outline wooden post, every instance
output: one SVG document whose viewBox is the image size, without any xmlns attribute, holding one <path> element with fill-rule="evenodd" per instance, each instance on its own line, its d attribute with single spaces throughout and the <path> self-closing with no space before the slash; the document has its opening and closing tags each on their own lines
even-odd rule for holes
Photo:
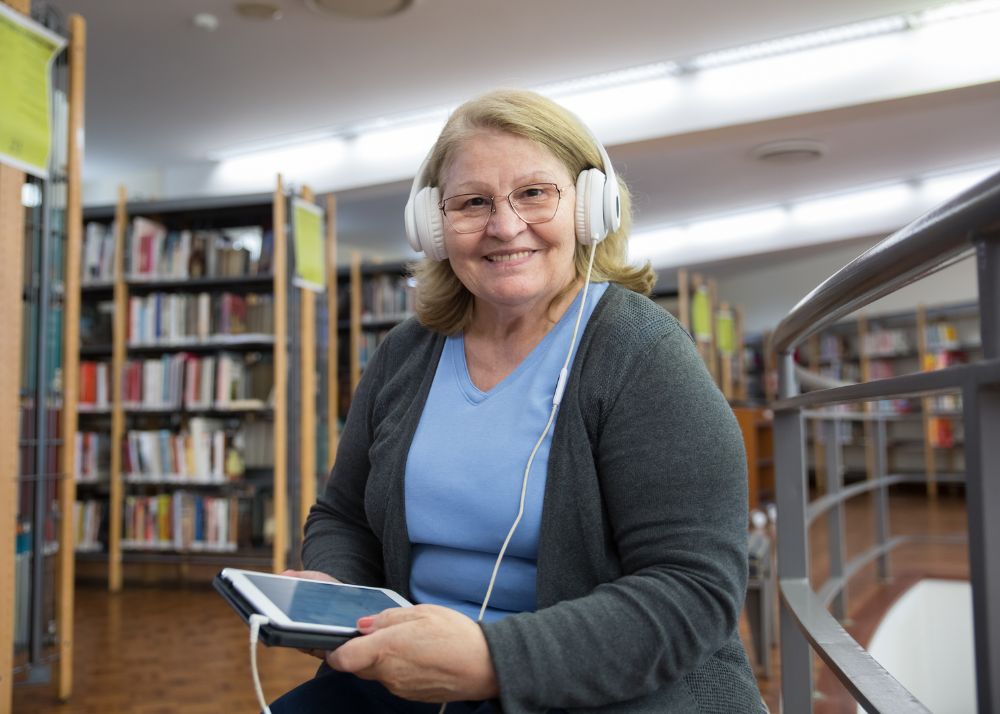
<svg viewBox="0 0 1000 714">
<path fill-rule="evenodd" d="M 299 449 L 300 471 L 300 481 L 299 526 L 303 527 L 308 513 L 316 499 L 316 393 L 317 389 L 316 370 L 316 293 L 312 290 L 299 287 L 300 311 L 300 366 L 300 440 Z M 301 198 L 310 202 L 314 202 L 314 195 L 311 189 L 304 185 Z"/>
<path fill-rule="evenodd" d="M 337 448 L 339 444 L 339 351 L 337 261 L 336 204 L 336 196 L 332 194 L 327 197 L 326 215 L 327 219 L 326 244 L 327 248 L 327 305 L 328 315 L 327 396 L 328 432 L 328 462 L 325 466 L 327 473 L 331 470 L 335 461 Z"/>
<path fill-rule="evenodd" d="M 66 239 L 64 282 L 64 339 L 62 375 L 63 387 L 62 429 L 60 511 L 58 609 L 59 656 L 58 661 L 58 698 L 66 702 L 72 692 L 73 678 L 75 539 L 73 514 L 76 500 L 76 484 L 75 443 L 78 426 L 77 413 L 79 366 L 79 350 L 80 294 L 82 238 L 82 203 L 81 192 L 82 138 L 84 122 L 84 102 L 86 23 L 80 15 L 71 15 L 70 22 L 69 67 L 69 100 L 67 178 Z"/>
<path fill-rule="evenodd" d="M 274 530 L 272 546 L 272 568 L 276 573 L 285 570 L 288 547 L 287 451 L 287 266 L 286 200 L 281 175 L 278 174 L 273 200 L 273 226 L 274 238 L 273 255 L 274 325 L 274 439 L 273 506 Z"/>
<path fill-rule="evenodd" d="M 715 315 L 714 332 L 718 333 L 718 320 L 724 315 L 728 315 L 731 344 L 727 350 L 723 351 L 721 346 L 715 352 L 719 366 L 719 381 L 721 390 L 726 399 L 731 402 L 734 400 L 733 351 L 735 347 L 735 339 L 732 312 L 728 303 L 724 301 L 719 304 L 719 308 Z M 716 345 L 720 342 L 719 335 L 716 334 Z"/>
<path fill-rule="evenodd" d="M 115 310 L 113 319 L 112 358 L 110 374 L 111 386 L 111 438 L 110 488 L 108 507 L 108 587 L 111 592 L 121 591 L 123 582 L 121 541 L 124 501 L 122 462 L 122 451 L 124 439 L 123 374 L 126 351 L 126 341 L 128 302 L 125 268 L 125 244 L 128 217 L 126 203 L 127 198 L 125 188 L 119 186 L 115 216 L 114 279 L 113 291 Z"/>
<path fill-rule="evenodd" d="M 709 301 L 710 329 L 708 346 L 707 351 L 709 371 L 718 385 L 721 381 L 717 346 L 716 323 L 714 318 L 718 301 L 718 296 L 717 281 L 713 278 L 709 278 L 707 282 Z"/>
<path fill-rule="evenodd" d="M 13 693 L 12 682 L 14 626 L 15 553 L 19 423 L 19 390 L 22 343 L 22 308 L 24 234 L 24 209 L 20 198 L 25 174 L 0 163 L 0 303 L 7 308 L 0 311 L 0 359 L 7 369 L 0 370 L 0 711 L 11 712 Z M 30 8 L 30 0 L 11 0 L 7 3 L 17 11 L 27 13 Z"/>
<path fill-rule="evenodd" d="M 679 268 L 677 277 L 678 283 L 678 318 L 682 326 L 690 332 L 691 331 L 690 308 L 690 289 L 687 270 L 683 268 Z"/>
<path fill-rule="evenodd" d="M 742 306 L 734 306 L 733 311 L 736 357 L 736 379 L 737 381 L 735 398 L 741 402 L 746 402 L 748 398 L 747 375 L 745 342 L 744 318 Z"/>
<path fill-rule="evenodd" d="M 361 255 L 359 251 L 352 251 L 351 258 L 350 276 L 351 282 L 350 327 L 350 380 L 352 397 L 357 388 L 361 376 L 360 355 L 361 329 L 361 303 L 362 297 L 361 274 Z"/>
<path fill-rule="evenodd" d="M 928 496 L 935 499 L 938 494 L 937 471 L 937 462 L 933 436 L 934 421 L 931 415 L 933 400 L 927 396 L 921 400 L 922 410 L 922 422 L 924 435 L 923 448 L 925 464 L 926 488 Z M 917 309 L 917 322 L 918 356 L 921 371 L 927 371 L 927 330 L 926 309 L 924 305 L 920 304 Z"/>
</svg>

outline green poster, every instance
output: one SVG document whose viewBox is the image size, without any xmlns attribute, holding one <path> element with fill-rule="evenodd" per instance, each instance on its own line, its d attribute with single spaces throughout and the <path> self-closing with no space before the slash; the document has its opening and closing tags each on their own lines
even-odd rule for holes
<svg viewBox="0 0 1000 714">
<path fill-rule="evenodd" d="M 733 313 L 729 310 L 720 310 L 716 314 L 716 330 L 718 351 L 726 356 L 730 356 L 734 353 L 735 342 Z"/>
<path fill-rule="evenodd" d="M 0 161 L 41 178 L 47 178 L 51 143 L 51 63 L 65 44 L 65 40 L 4 4 L 0 3 L 0 77 Z"/>
<path fill-rule="evenodd" d="M 325 282 L 323 232 L 323 210 L 317 206 L 301 199 L 293 199 L 293 220 L 292 227 L 295 256 L 295 273 L 293 281 L 297 286 L 320 292 L 324 292 Z"/>
<path fill-rule="evenodd" d="M 706 287 L 702 286 L 697 289 L 692 297 L 691 306 L 691 319 L 693 336 L 699 341 L 709 341 L 712 337 L 712 329 L 708 290 Z"/>
</svg>

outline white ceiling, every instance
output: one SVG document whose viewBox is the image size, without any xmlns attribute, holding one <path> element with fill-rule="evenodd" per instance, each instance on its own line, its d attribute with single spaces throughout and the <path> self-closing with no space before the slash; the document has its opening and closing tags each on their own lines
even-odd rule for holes
<svg viewBox="0 0 1000 714">
<path fill-rule="evenodd" d="M 302 0 L 273 0 L 284 16 L 273 23 L 238 18 L 232 0 L 54 0 L 55 7 L 84 15 L 88 29 L 85 181 L 128 182 L 130 177 L 211 165 L 206 155 L 232 146 L 454 104 L 492 87 L 541 85 L 696 54 L 941 4 L 941 0 L 704 0 L 617 0 L 613 3 L 584 0 L 418 0 L 399 16 L 378 20 L 348 19 L 314 13 Z M 609 146 L 611 158 L 636 195 L 637 228 L 847 189 L 855 186 L 1000 160 L 1000 83 L 995 82 L 875 101 L 865 100 L 825 109 L 679 132 Z M 388 180 L 339 192 L 338 229 L 341 242 L 391 256 L 405 251 L 400 220 L 408 182 Z M 799 165 L 770 165 L 750 158 L 750 149 L 764 141 L 806 137 L 822 141 L 830 148 L 823 160 Z M 197 12 L 213 12 L 221 24 L 213 34 L 194 29 L 191 17 Z"/>
</svg>

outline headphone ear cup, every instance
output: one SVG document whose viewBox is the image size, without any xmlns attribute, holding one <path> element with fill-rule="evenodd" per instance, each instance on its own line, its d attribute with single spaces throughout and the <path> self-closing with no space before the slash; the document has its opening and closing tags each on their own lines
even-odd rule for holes
<svg viewBox="0 0 1000 714">
<path fill-rule="evenodd" d="M 408 236 L 414 249 L 423 251 L 432 260 L 440 261 L 448 258 L 444 242 L 443 218 L 439 207 L 440 199 L 440 191 L 435 187 L 423 187 L 414 198 L 412 208 L 413 237 L 409 236 L 409 221 L 407 222 Z"/>
<path fill-rule="evenodd" d="M 579 174 L 576 186 L 576 201 L 575 226 L 577 240 L 584 245 L 591 245 L 599 242 L 605 238 L 607 234 L 605 226 L 604 213 L 604 191 L 606 180 L 605 174 L 598 169 L 592 168 L 583 171 Z"/>
</svg>

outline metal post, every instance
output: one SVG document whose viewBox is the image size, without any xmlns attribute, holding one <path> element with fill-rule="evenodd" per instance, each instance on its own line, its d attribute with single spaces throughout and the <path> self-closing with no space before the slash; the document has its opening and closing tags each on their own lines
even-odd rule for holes
<svg viewBox="0 0 1000 714">
<path fill-rule="evenodd" d="M 876 543 L 883 549 L 877 557 L 876 565 L 879 578 L 883 580 L 889 580 L 889 555 L 884 549 L 889 539 L 890 528 L 889 519 L 888 487 L 884 484 L 887 468 L 887 436 L 885 419 L 878 415 L 872 432 L 875 440 L 875 479 L 880 482 L 873 492 Z"/>
<path fill-rule="evenodd" d="M 786 579 L 807 580 L 809 571 L 806 520 L 806 466 L 804 440 L 804 427 L 801 409 L 777 411 L 774 423 L 775 464 L 778 517 L 777 533 L 779 583 Z M 780 614 L 782 693 L 783 711 L 804 714 L 812 713 L 812 660 L 810 647 L 803 633 L 799 630 L 794 617 L 782 598 Z M 779 383 L 782 397 L 792 397 L 797 391 L 793 360 L 791 354 L 781 354 L 779 358 Z"/>
<path fill-rule="evenodd" d="M 1000 433 L 1000 384 L 970 386 L 963 390 L 963 400 L 970 572 L 972 584 L 978 708 L 982 712 L 1000 712 L 1000 547 L 1000 521 L 995 517 L 1000 511 L 1000 441 L 995 436 Z M 1000 240 L 995 237 L 977 242 L 980 320 L 984 358 L 993 360 L 1000 356 Z"/>
<path fill-rule="evenodd" d="M 844 563 L 846 559 L 844 506 L 842 501 L 837 501 L 826 515 L 828 535 L 829 574 L 831 578 L 844 579 Z M 843 472 L 841 448 L 838 437 L 840 422 L 834 418 L 825 421 L 826 447 L 826 479 L 827 493 L 832 496 L 840 493 L 843 486 Z M 843 621 L 846 611 L 847 583 L 842 581 L 842 585 L 832 602 L 832 614 L 839 620 Z"/>
<path fill-rule="evenodd" d="M 47 351 L 48 323 L 50 318 L 49 283 L 50 276 L 49 265 L 50 199 L 48 180 L 41 183 L 42 201 L 38 211 L 41 216 L 41 229 L 34 234 L 38 241 L 36 294 L 38 311 L 35 336 L 36 352 L 35 383 L 33 392 L 34 412 L 35 461 L 32 537 L 32 589 L 30 631 L 30 682 L 49 682 L 50 669 L 42 660 L 43 617 L 45 586 L 45 525 L 47 506 L 47 482 L 50 475 L 47 444 L 48 423 L 47 416 L 47 386 L 46 381 L 49 361 Z"/>
<path fill-rule="evenodd" d="M 290 531 L 288 561 L 290 567 L 297 568 L 300 564 L 303 524 L 300 518 L 299 495 L 301 487 L 301 469 L 299 443 L 302 436 L 300 428 L 302 411 L 300 380 L 301 320 L 300 290 L 293 286 L 288 292 L 288 328 L 287 333 L 288 354 L 287 443 L 292 447 L 287 449 L 288 522 Z M 287 284 L 292 286 L 298 258 L 293 248 L 287 261 Z M 292 198 L 285 198 L 288 203 L 288 215 L 293 215 Z M 294 236 L 290 227 L 288 244 L 294 247 Z M 294 226 L 294 221 L 289 221 L 289 226 Z"/>
</svg>

